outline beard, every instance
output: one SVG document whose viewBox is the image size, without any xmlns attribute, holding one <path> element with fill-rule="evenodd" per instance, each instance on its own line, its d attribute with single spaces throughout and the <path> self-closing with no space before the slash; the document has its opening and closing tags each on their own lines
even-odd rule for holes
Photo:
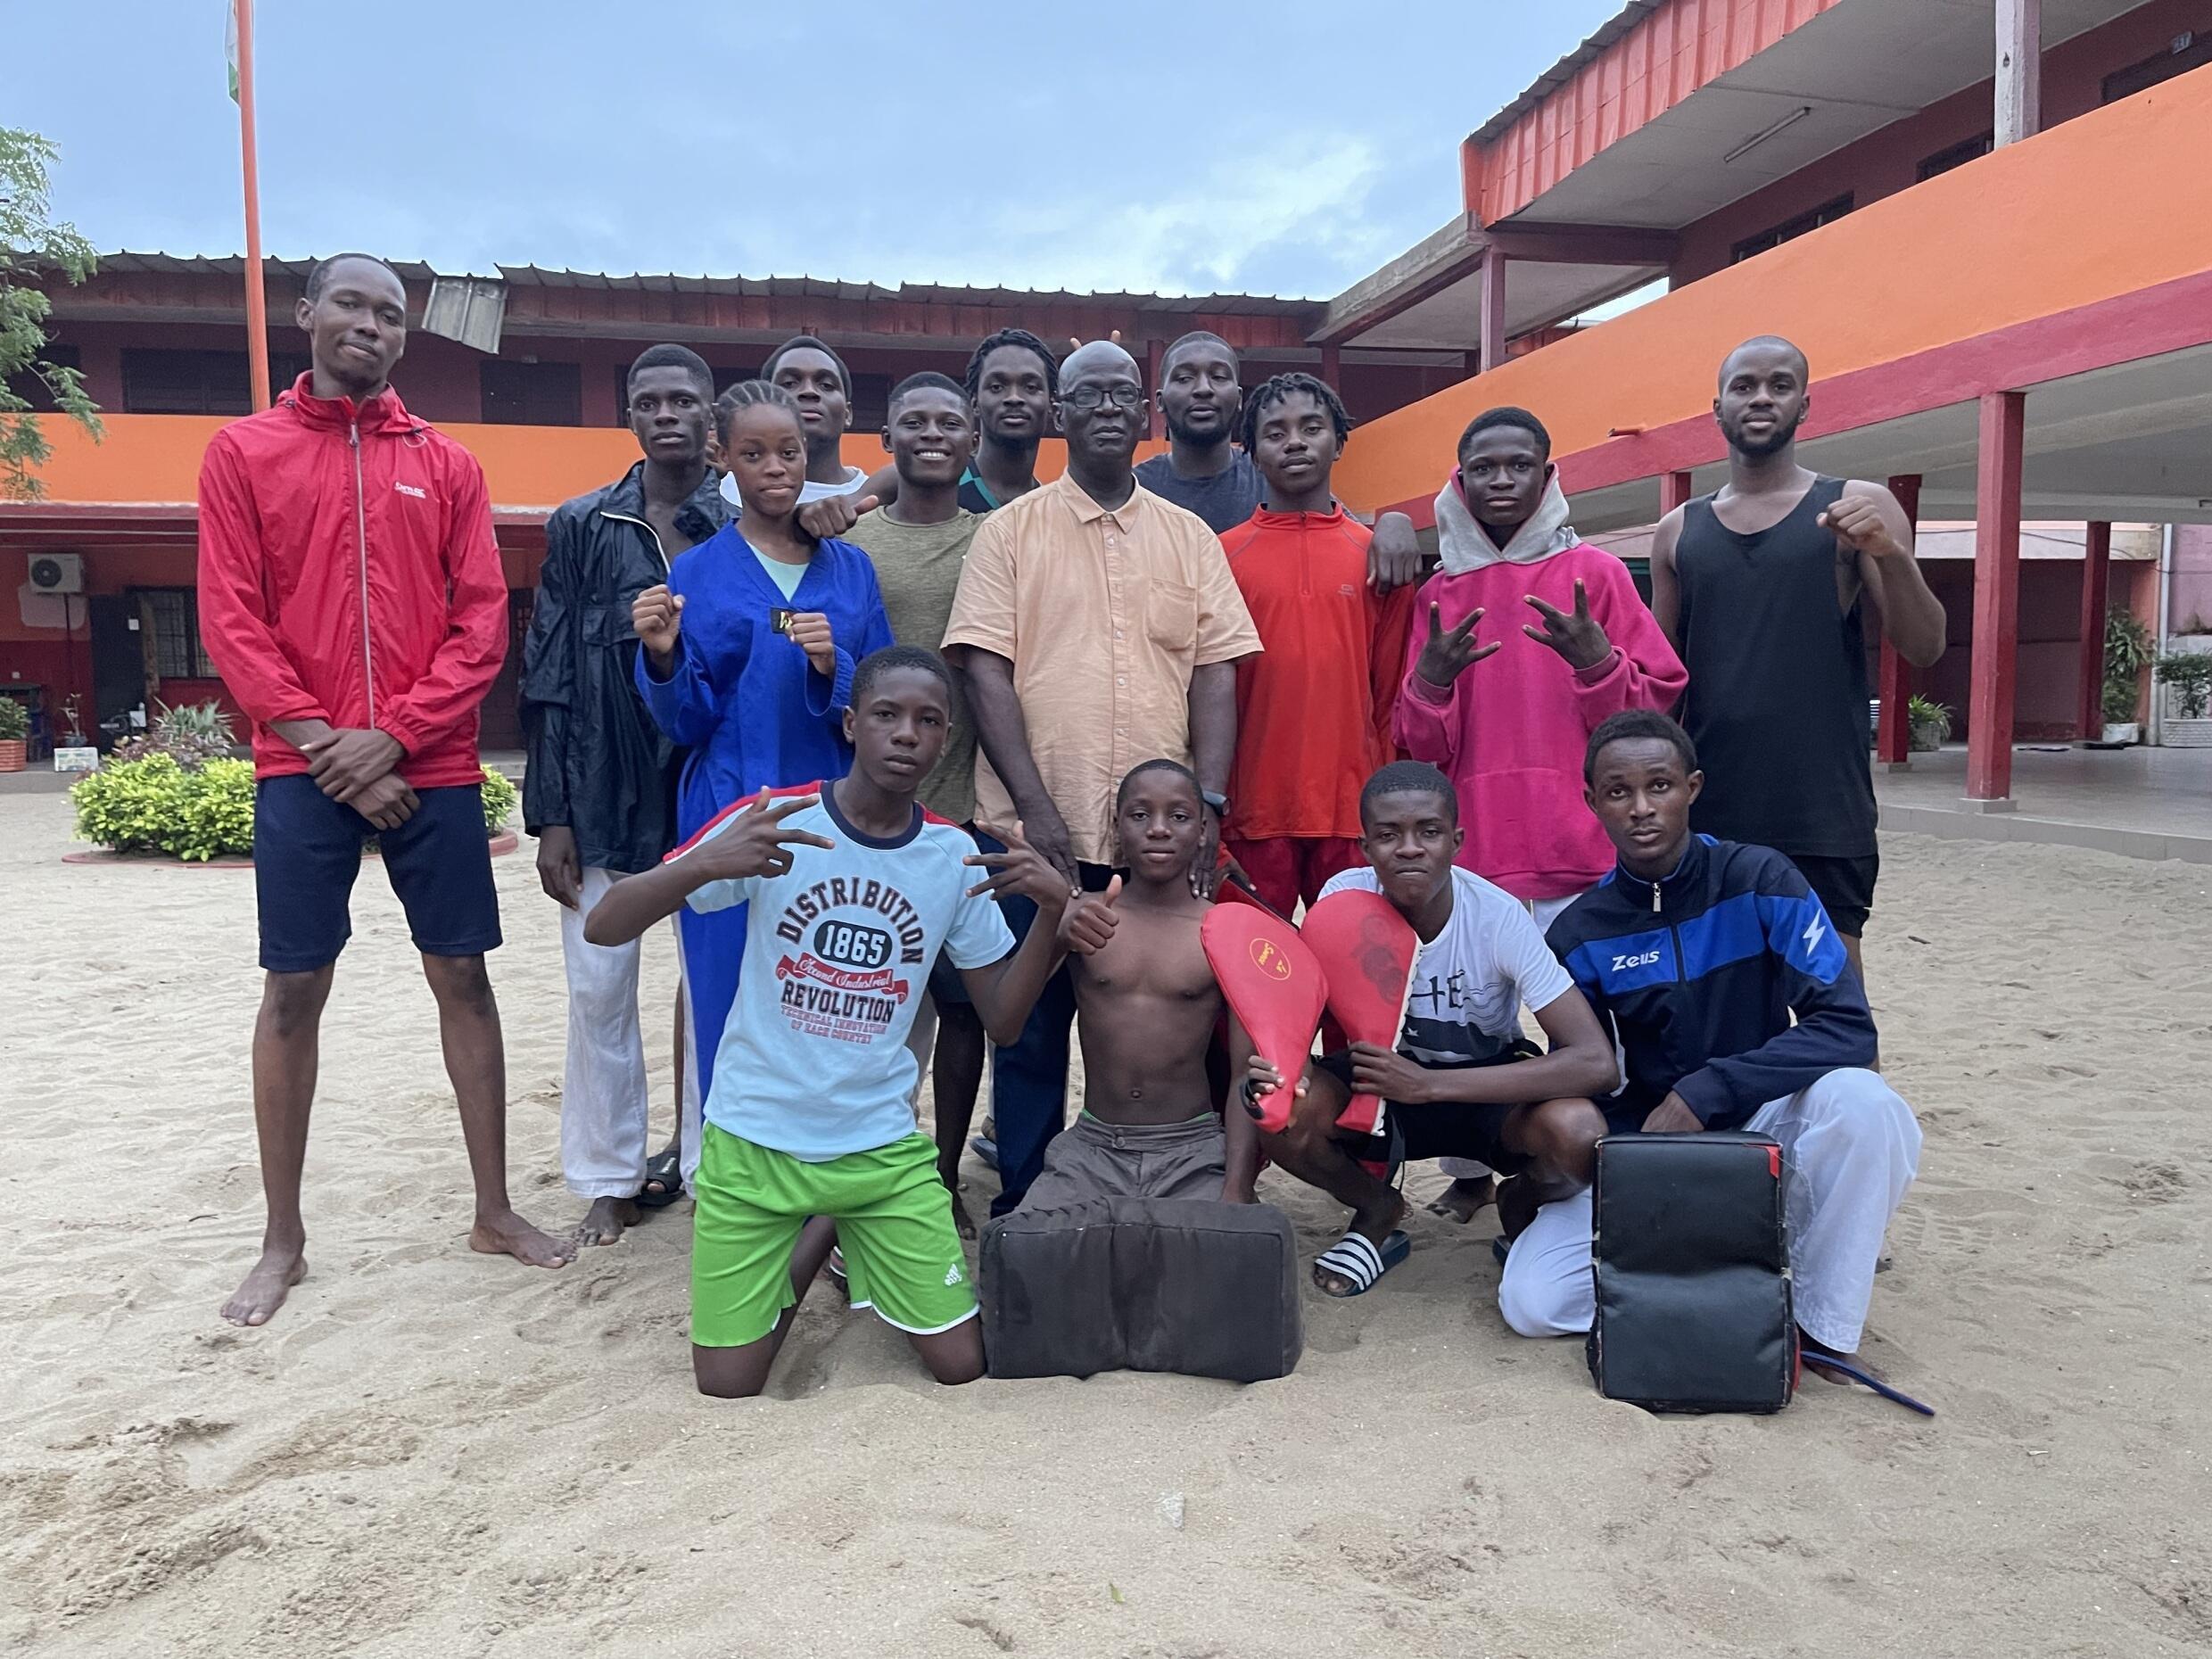
<svg viewBox="0 0 2212 1659">
<path fill-rule="evenodd" d="M 1731 448 L 1747 458 L 1760 458 L 1778 453 L 1794 442 L 1804 417 L 1802 410 L 1786 424 L 1778 423 L 1765 437 L 1754 439 L 1746 436 L 1740 420 L 1727 429 L 1725 435 Z"/>
<path fill-rule="evenodd" d="M 1222 421 L 1211 431 L 1194 432 L 1172 416 L 1165 417 L 1165 425 L 1170 437 L 1193 448 L 1204 449 L 1228 442 L 1234 421 Z"/>
</svg>

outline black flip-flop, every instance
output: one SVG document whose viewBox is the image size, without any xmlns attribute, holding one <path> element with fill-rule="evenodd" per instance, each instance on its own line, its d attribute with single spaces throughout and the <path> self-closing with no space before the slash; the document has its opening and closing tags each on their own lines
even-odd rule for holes
<svg viewBox="0 0 2212 1659">
<path fill-rule="evenodd" d="M 672 1150 L 649 1157 L 646 1166 L 646 1183 L 632 1201 L 642 1209 L 662 1209 L 678 1201 L 683 1196 L 679 1152 Z M 656 1181 L 660 1185 L 660 1192 L 650 1190 Z"/>
<path fill-rule="evenodd" d="M 1801 1364 L 1833 1372 L 1869 1388 L 1882 1397 L 1931 1419 L 1936 1415 L 1935 1408 L 1892 1386 L 1855 1364 L 1828 1354 L 1801 1348 Z"/>
</svg>

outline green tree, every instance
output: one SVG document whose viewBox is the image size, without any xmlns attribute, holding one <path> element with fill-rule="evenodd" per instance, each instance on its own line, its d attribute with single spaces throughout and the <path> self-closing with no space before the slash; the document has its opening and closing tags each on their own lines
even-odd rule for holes
<svg viewBox="0 0 2212 1659">
<path fill-rule="evenodd" d="M 85 393 L 79 372 L 45 359 L 49 299 L 32 281 L 58 271 L 72 285 L 82 282 L 96 263 L 92 245 L 70 224 L 52 222 L 48 169 L 57 153 L 51 142 L 33 132 L 0 127 L 0 498 L 37 499 L 44 489 L 34 470 L 47 460 L 52 449 L 28 402 L 14 387 L 28 376 L 44 384 L 56 409 L 81 425 L 96 441 L 103 433 L 95 406 Z"/>
</svg>

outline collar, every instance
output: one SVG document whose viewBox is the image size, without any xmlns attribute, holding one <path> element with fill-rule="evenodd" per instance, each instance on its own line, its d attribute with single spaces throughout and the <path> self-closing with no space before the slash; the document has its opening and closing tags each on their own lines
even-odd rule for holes
<svg viewBox="0 0 2212 1659">
<path fill-rule="evenodd" d="M 1435 518 L 1442 567 L 1455 576 L 1494 564 L 1535 564 L 1579 544 L 1580 537 L 1568 522 L 1568 505 L 1555 469 L 1536 509 L 1501 549 L 1477 521 L 1466 501 L 1459 469 L 1456 467 L 1435 499 Z"/>
<path fill-rule="evenodd" d="M 339 429 L 357 425 L 362 429 L 410 431 L 421 425 L 408 413 L 396 391 L 388 386 L 376 396 L 357 404 L 351 398 L 323 399 L 312 393 L 313 370 L 303 371 L 288 392 L 280 395 L 277 405 L 289 408 L 308 425 Z"/>
<path fill-rule="evenodd" d="M 1057 491 L 1078 523 L 1088 525 L 1107 518 L 1126 533 L 1132 530 L 1143 515 L 1143 504 L 1151 499 L 1151 492 L 1133 478 L 1132 495 L 1118 508 L 1110 509 L 1102 506 L 1076 483 L 1070 475 L 1066 472 L 1044 488 Z"/>
<path fill-rule="evenodd" d="M 677 524 L 697 543 L 707 540 L 727 522 L 730 516 L 720 494 L 718 476 L 710 466 L 700 484 L 678 509 Z M 644 461 L 640 459 L 603 493 L 596 511 L 640 520 L 645 517 L 642 483 Z"/>
<path fill-rule="evenodd" d="M 1710 850 L 1717 844 L 1712 836 L 1692 833 L 1674 870 L 1655 883 L 1634 876 L 1618 861 L 1607 878 L 1622 896 L 1639 909 L 1661 910 L 1663 895 L 1671 896 L 1684 893 L 1702 877 L 1710 858 Z"/>
<path fill-rule="evenodd" d="M 1316 530 L 1333 529 L 1346 523 L 1347 515 L 1341 501 L 1333 501 L 1330 510 L 1325 513 L 1292 513 L 1274 511 L 1262 505 L 1256 509 L 1250 522 L 1261 528 L 1275 530 Z"/>
</svg>

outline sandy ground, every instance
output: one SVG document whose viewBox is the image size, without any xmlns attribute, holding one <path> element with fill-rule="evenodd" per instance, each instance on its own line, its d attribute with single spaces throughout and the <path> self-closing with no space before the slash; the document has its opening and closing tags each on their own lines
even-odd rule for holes
<svg viewBox="0 0 2212 1659">
<path fill-rule="evenodd" d="M 269 1328 L 241 1333 L 215 1317 L 259 1236 L 244 1046 L 257 995 L 250 874 L 64 865 L 66 803 L 0 796 L 5 1201 L 13 1246 L 0 1259 L 8 1380 L 0 1409 L 0 1648 L 64 1655 L 2176 1655 L 2212 1649 L 2212 1374 L 2201 1350 L 2212 1311 L 2208 871 L 2041 847 L 1892 838 L 1869 964 L 1892 1074 L 1927 1126 L 1923 1176 L 1895 1225 L 1866 1351 L 1943 1414 L 1928 1424 L 1862 1393 L 1815 1383 L 1776 1418 L 1661 1419 L 1594 1397 L 1578 1342 L 1523 1342 L 1496 1316 L 1490 1214 L 1465 1229 L 1419 1215 L 1412 1260 L 1359 1302 L 1309 1304 L 1308 1356 L 1293 1378 L 1253 1388 L 1143 1375 L 935 1391 L 873 1318 L 811 1299 L 768 1400 L 711 1405 L 691 1393 L 684 1344 L 687 1217 L 678 1209 L 557 1275 L 469 1255 L 461 1148 L 399 908 L 371 866 L 329 1015 L 308 1194 L 312 1275 Z M 499 862 L 510 943 L 493 961 L 508 1033 L 517 1198 L 541 1222 L 574 1221 L 554 1161 L 564 1011 L 555 918 L 523 855 Z M 1328 1207 L 1272 1175 L 1310 1250 L 1330 1233 Z M 666 951 L 650 967 L 655 1007 L 672 985 Z"/>
</svg>

